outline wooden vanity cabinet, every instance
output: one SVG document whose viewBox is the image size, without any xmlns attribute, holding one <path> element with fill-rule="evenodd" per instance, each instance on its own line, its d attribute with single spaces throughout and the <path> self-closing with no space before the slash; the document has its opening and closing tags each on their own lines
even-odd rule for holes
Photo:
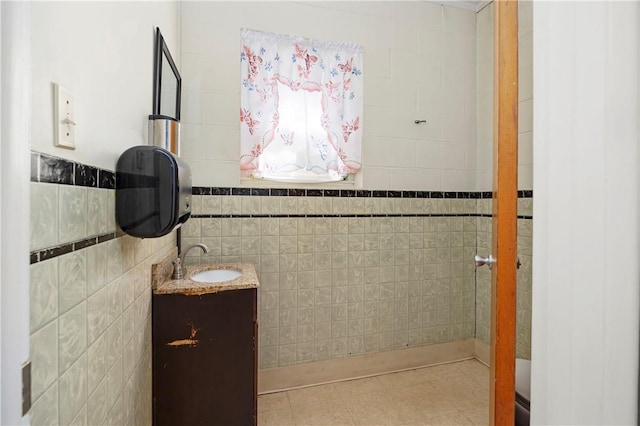
<svg viewBox="0 0 640 426">
<path fill-rule="evenodd" d="M 153 422 L 155 426 L 172 425 L 256 425 L 257 414 L 257 290 L 253 288 L 223 291 L 203 295 L 153 294 L 152 334 L 153 342 Z"/>
</svg>

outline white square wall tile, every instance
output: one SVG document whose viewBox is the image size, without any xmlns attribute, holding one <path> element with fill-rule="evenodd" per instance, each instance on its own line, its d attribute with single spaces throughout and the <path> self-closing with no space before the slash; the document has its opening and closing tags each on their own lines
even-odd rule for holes
<svg viewBox="0 0 640 426">
<path fill-rule="evenodd" d="M 123 386 L 123 369 L 122 356 L 115 360 L 115 361 L 107 374 L 108 400 L 108 406 L 111 407 L 115 404 L 118 398 L 122 394 Z"/>
<path fill-rule="evenodd" d="M 87 237 L 87 188 L 81 187 L 61 185 L 59 188 L 59 195 L 58 212 L 59 216 L 58 231 L 58 239 L 60 243 L 75 241 Z"/>
<path fill-rule="evenodd" d="M 107 254 L 107 283 L 111 282 L 122 274 L 124 261 L 123 260 L 123 250 L 122 246 L 123 238 L 117 238 L 111 240 L 104 244 L 106 248 Z"/>
<path fill-rule="evenodd" d="M 58 424 L 58 383 L 56 382 L 46 390 L 46 392 L 40 396 L 37 400 L 35 400 L 29 412 L 29 418 L 32 425 L 51 425 Z"/>
<path fill-rule="evenodd" d="M 442 10 L 446 8 L 438 4 L 423 2 L 392 2 L 391 9 L 391 17 L 393 22 L 399 22 L 405 25 L 420 28 L 427 28 L 433 30 L 438 30 L 442 29 Z"/>
<path fill-rule="evenodd" d="M 442 14 L 443 30 L 447 32 L 459 33 L 472 36 L 475 35 L 476 29 L 476 13 L 473 11 L 454 7 L 442 6 Z"/>
<path fill-rule="evenodd" d="M 95 236 L 103 234 L 106 232 L 107 224 L 107 219 L 108 199 L 106 195 L 107 192 L 103 189 L 95 188 L 87 188 L 87 236 Z"/>
<path fill-rule="evenodd" d="M 105 423 L 108 413 L 108 381 L 106 376 L 88 398 L 87 415 L 88 424 L 93 425 L 100 425 Z"/>
<path fill-rule="evenodd" d="M 51 322 L 44 327 L 32 334 L 30 338 L 30 345 L 32 369 L 32 398 L 35 400 L 52 384 L 58 379 L 58 322 L 56 320 Z"/>
<path fill-rule="evenodd" d="M 60 315 L 79 303 L 86 298 L 87 277 L 86 256 L 87 250 L 81 250 L 58 257 L 58 308 Z"/>
<path fill-rule="evenodd" d="M 40 249 L 55 246 L 58 242 L 58 206 L 59 196 L 58 191 L 59 185 L 44 183 L 40 183 L 30 182 L 30 229 L 31 241 L 30 246 L 31 250 Z"/>
<path fill-rule="evenodd" d="M 105 376 L 107 371 L 107 354 L 108 350 L 106 334 L 102 334 L 87 350 L 87 368 L 88 394 L 92 393 Z"/>
<path fill-rule="evenodd" d="M 87 390 L 87 373 L 86 356 L 82 355 L 64 374 L 60 375 L 59 384 L 59 396 L 60 424 L 69 424 L 80 411 L 86 402 Z"/>
<path fill-rule="evenodd" d="M 107 294 L 106 289 L 103 288 L 98 291 L 87 299 L 87 332 L 88 344 L 92 344 L 106 329 L 108 325 L 107 322 Z"/>
<path fill-rule="evenodd" d="M 62 373 L 70 367 L 85 351 L 87 346 L 86 341 L 87 309 L 84 301 L 71 310 L 60 316 L 58 321 L 59 327 L 58 349 L 59 353 L 59 359 L 58 364 L 59 372 Z"/>
<path fill-rule="evenodd" d="M 183 128 L 181 154 L 185 159 L 204 159 L 224 161 L 234 161 L 239 160 L 240 154 L 240 134 L 239 125 L 235 123 L 233 125 L 225 126 L 219 126 L 191 124 L 185 124 Z"/>
<path fill-rule="evenodd" d="M 183 134 L 180 136 L 184 137 L 184 131 L 187 124 L 191 125 L 192 124 L 200 125 L 204 124 L 205 110 L 204 103 L 204 99 L 205 92 L 195 89 L 188 90 L 183 90 L 181 100 L 181 119 Z M 182 150 L 184 147 L 184 139 L 182 139 L 181 155 L 185 154 Z"/>
<path fill-rule="evenodd" d="M 88 296 L 92 295 L 98 290 L 104 287 L 107 280 L 107 249 L 105 244 L 97 244 L 86 249 L 87 265 L 87 285 L 86 292 Z"/>
<path fill-rule="evenodd" d="M 58 263 L 56 258 L 30 265 L 30 330 L 33 332 L 58 316 Z"/>
</svg>

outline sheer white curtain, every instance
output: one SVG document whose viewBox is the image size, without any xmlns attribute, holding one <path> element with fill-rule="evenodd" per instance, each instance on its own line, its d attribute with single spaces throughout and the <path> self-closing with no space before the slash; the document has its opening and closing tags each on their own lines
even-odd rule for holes
<svg viewBox="0 0 640 426">
<path fill-rule="evenodd" d="M 292 182 L 324 182 L 343 180 L 348 174 L 357 172 L 361 166 L 361 146 L 363 101 L 362 46 L 357 44 L 315 40 L 300 37 L 246 30 L 242 31 L 241 74 L 241 158 L 240 165 L 242 176 Z"/>
</svg>

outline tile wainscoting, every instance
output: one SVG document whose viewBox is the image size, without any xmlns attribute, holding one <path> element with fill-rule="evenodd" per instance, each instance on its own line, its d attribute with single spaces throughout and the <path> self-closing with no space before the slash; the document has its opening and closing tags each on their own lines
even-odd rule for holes
<svg viewBox="0 0 640 426">
<path fill-rule="evenodd" d="M 29 413 L 31 424 L 116 424 L 120 425 L 151 424 L 151 265 L 175 248 L 175 233 L 156 239 L 142 240 L 118 234 L 114 218 L 114 200 L 115 176 L 113 172 L 38 153 L 32 153 L 31 196 L 30 336 L 32 371 L 32 407 Z"/>
<path fill-rule="evenodd" d="M 261 377 L 271 377 L 276 384 L 280 367 L 300 368 L 313 361 L 336 362 L 341 358 L 382 359 L 397 351 L 439 354 L 433 361 L 425 360 L 423 366 L 446 358 L 439 349 L 474 338 L 483 343 L 488 338 L 489 298 L 487 271 L 478 270 L 477 279 L 471 258 L 490 247 L 491 192 L 445 192 L 237 188 L 194 188 L 193 215 L 182 229 L 182 244 L 205 242 L 212 250 L 206 257 L 192 253 L 188 262 L 254 262 L 260 275 L 259 311 L 260 333 L 259 346 Z M 31 200 L 31 349 L 33 380 L 32 423 L 88 423 L 147 424 L 151 423 L 150 265 L 175 247 L 175 233 L 163 238 L 140 240 L 118 233 L 114 218 L 115 173 L 36 152 L 32 153 Z M 519 255 L 523 265 L 518 274 L 518 357 L 530 354 L 531 191 L 519 193 Z"/>
<path fill-rule="evenodd" d="M 212 251 L 206 255 L 195 253 L 187 258 L 189 263 L 248 262 L 256 264 L 261 283 L 259 294 L 259 360 L 261 370 L 428 345 L 450 343 L 484 335 L 489 305 L 483 294 L 477 296 L 476 278 L 472 257 L 490 242 L 491 192 L 446 192 L 237 188 L 198 188 L 194 190 L 192 217 L 182 230 L 182 246 L 200 242 L 207 244 Z M 519 220 L 528 226 L 530 246 L 531 191 L 520 191 Z M 525 258 L 527 244 L 523 243 L 521 275 L 531 269 Z M 518 329 L 522 340 L 530 341 L 524 326 Z"/>
</svg>

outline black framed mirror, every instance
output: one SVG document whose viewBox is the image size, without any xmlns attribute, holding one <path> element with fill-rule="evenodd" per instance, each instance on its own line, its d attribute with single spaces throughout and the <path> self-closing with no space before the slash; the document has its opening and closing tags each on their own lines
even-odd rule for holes
<svg viewBox="0 0 640 426">
<path fill-rule="evenodd" d="M 158 26 L 156 28 L 154 56 L 154 75 L 153 98 L 153 113 L 150 119 L 171 119 L 176 121 L 180 121 L 181 94 L 181 77 L 169 50 Z"/>
</svg>

